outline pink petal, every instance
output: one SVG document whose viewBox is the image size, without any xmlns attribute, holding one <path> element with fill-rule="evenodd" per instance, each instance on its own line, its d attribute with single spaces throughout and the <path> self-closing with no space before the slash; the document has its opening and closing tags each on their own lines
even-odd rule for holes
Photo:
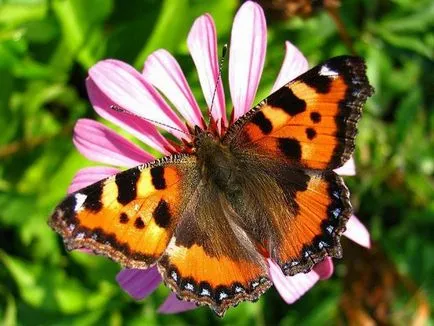
<svg viewBox="0 0 434 326">
<path fill-rule="evenodd" d="M 321 280 L 325 280 L 331 277 L 334 271 L 334 267 L 332 259 L 330 257 L 326 257 L 324 260 L 318 263 L 313 267 L 313 271 L 318 274 L 318 275 Z"/>
<path fill-rule="evenodd" d="M 105 60 L 99 62 L 89 69 L 89 75 L 99 89 L 116 105 L 132 114 L 139 116 L 145 119 L 159 127 L 164 129 L 179 138 L 189 139 L 189 134 L 186 127 L 157 91 L 143 78 L 143 76 L 132 67 L 125 63 L 115 60 Z"/>
<path fill-rule="evenodd" d="M 285 57 L 280 71 L 271 92 L 272 93 L 276 91 L 283 86 L 294 79 L 308 70 L 308 64 L 307 60 L 304 56 L 293 44 L 288 41 L 285 42 L 286 52 Z"/>
<path fill-rule="evenodd" d="M 181 300 L 179 300 L 173 292 L 167 297 L 167 298 L 163 304 L 159 307 L 158 312 L 164 314 L 172 314 L 186 311 L 196 309 L 197 307 L 195 303 Z"/>
<path fill-rule="evenodd" d="M 210 15 L 206 14 L 196 19 L 188 35 L 188 47 L 198 72 L 199 79 L 208 108 L 212 108 L 212 115 L 216 121 L 222 120 L 225 125 L 227 124 L 225 102 L 224 92 L 221 77 L 216 87 L 216 83 L 218 79 L 219 71 L 219 63 L 217 51 L 216 31 L 214 21 Z M 213 104 L 212 102 L 215 89 L 216 93 Z"/>
<path fill-rule="evenodd" d="M 108 177 L 120 172 L 118 169 L 110 167 L 96 167 L 91 167 L 80 169 L 74 177 L 68 189 L 68 194 L 74 192 L 90 185 Z"/>
<path fill-rule="evenodd" d="M 344 165 L 339 168 L 334 170 L 337 174 L 342 175 L 348 176 L 352 176 L 356 175 L 356 170 L 355 163 L 353 157 L 351 157 Z"/>
<path fill-rule="evenodd" d="M 159 286 L 162 281 L 161 275 L 156 267 L 152 267 L 147 269 L 124 269 L 117 274 L 116 279 L 119 284 L 123 290 L 136 300 L 140 300 L 145 298 L 153 292 Z"/>
<path fill-rule="evenodd" d="M 123 112 L 116 111 L 110 108 L 114 103 L 103 93 L 91 78 L 87 78 L 86 83 L 88 94 L 91 102 L 96 112 L 102 117 L 121 127 L 145 143 L 163 154 L 168 155 L 170 151 L 166 150 L 173 148 L 164 137 L 160 134 L 155 126 L 149 122 L 139 117 Z"/>
<path fill-rule="evenodd" d="M 360 221 L 358 218 L 353 215 L 352 215 L 348 221 L 346 225 L 346 230 L 343 234 L 351 240 L 364 247 L 369 248 L 371 247 L 370 235 L 368 230 L 366 228 Z"/>
<path fill-rule="evenodd" d="M 230 48 L 229 69 L 229 82 L 232 101 L 234 108 L 234 119 L 236 119 L 248 111 L 252 106 L 256 93 L 263 68 L 266 51 L 267 36 L 266 23 L 262 8 L 257 4 L 248 0 L 240 8 L 235 17 L 232 29 Z"/>
<path fill-rule="evenodd" d="M 74 130 L 73 141 L 80 153 L 90 160 L 111 165 L 131 167 L 153 160 L 153 156 L 147 153 L 132 143 L 97 121 L 86 119 L 81 119 L 77 121 Z"/>
<path fill-rule="evenodd" d="M 186 120 L 192 127 L 196 126 L 204 127 L 202 118 L 202 114 L 185 77 L 178 63 L 170 53 L 163 49 L 154 52 L 148 57 L 144 65 L 143 75 L 147 81 L 151 83 L 161 91 L 167 99 L 171 101 Z"/>
<path fill-rule="evenodd" d="M 295 302 L 310 289 L 311 289 L 316 282 L 320 279 L 319 275 L 315 271 L 311 271 L 307 273 L 300 273 L 293 276 L 285 276 L 282 272 L 280 268 L 275 262 L 270 259 L 267 259 L 269 266 L 269 273 L 270 277 L 276 288 L 282 298 L 287 304 L 291 304 Z"/>
</svg>

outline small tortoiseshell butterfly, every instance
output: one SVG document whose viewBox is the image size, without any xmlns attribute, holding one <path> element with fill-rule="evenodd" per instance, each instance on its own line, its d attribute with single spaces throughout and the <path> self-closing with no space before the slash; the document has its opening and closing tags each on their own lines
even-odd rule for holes
<svg viewBox="0 0 434 326">
<path fill-rule="evenodd" d="M 267 270 L 266 257 L 276 261 L 286 276 L 308 271 L 326 256 L 341 257 L 340 237 L 352 212 L 348 191 L 342 179 L 333 170 L 343 165 L 353 153 L 357 124 L 365 101 L 374 91 L 367 81 L 365 64 L 360 57 L 340 56 L 329 60 L 303 74 L 268 97 L 231 125 L 222 137 L 217 135 L 214 123 L 205 131 L 196 126 L 192 131 L 193 141 L 177 153 L 127 170 L 71 194 L 58 205 L 49 222 L 52 228 L 62 236 L 68 249 L 86 248 L 107 256 L 128 268 L 147 268 L 156 264 L 166 284 L 181 298 L 210 306 L 218 315 L 223 315 L 226 310 L 244 300 L 255 300 L 271 286 Z"/>
</svg>

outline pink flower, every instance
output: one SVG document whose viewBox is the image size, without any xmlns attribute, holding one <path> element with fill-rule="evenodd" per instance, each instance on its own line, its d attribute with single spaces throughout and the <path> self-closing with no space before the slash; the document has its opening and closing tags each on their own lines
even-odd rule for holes
<svg viewBox="0 0 434 326">
<path fill-rule="evenodd" d="M 91 103 L 99 115 L 122 128 L 163 155 L 167 155 L 174 151 L 173 146 L 164 138 L 150 121 L 161 122 L 158 126 L 178 138 L 189 138 L 186 126 L 178 116 L 179 113 L 190 126 L 197 125 L 204 128 L 204 120 L 198 104 L 177 61 L 166 50 L 158 50 L 149 56 L 144 65 L 144 71 L 140 73 L 127 64 L 116 60 L 105 60 L 98 63 L 90 69 L 87 87 Z M 260 6 L 253 2 L 247 1 L 241 6 L 234 20 L 232 30 L 229 61 L 229 78 L 230 92 L 234 109 L 234 121 L 252 107 L 264 65 L 267 37 L 266 24 L 263 12 Z M 196 19 L 188 35 L 188 47 L 196 67 L 206 103 L 211 106 L 214 90 L 216 91 L 212 112 L 213 119 L 218 122 L 219 131 L 228 125 L 224 92 L 221 79 L 216 86 L 219 70 L 215 26 L 211 16 L 206 14 Z M 90 160 L 118 167 L 132 167 L 155 159 L 152 155 L 98 122 L 86 119 L 80 119 L 75 126 L 73 141 L 78 150 Z M 317 265 L 310 272 L 289 277 L 284 275 L 274 261 L 268 260 L 270 277 L 281 296 L 288 303 L 292 303 L 298 299 L 318 281 L 329 278 L 333 272 L 333 263 L 329 257 Z M 162 280 L 157 270 L 153 267 L 146 270 L 123 270 L 117 275 L 117 280 L 123 289 L 136 299 L 143 299 L 155 290 Z M 307 70 L 308 66 L 306 58 L 290 42 L 286 42 L 286 54 L 281 70 L 270 93 Z M 117 168 L 100 166 L 82 169 L 78 172 L 69 188 L 69 193 L 119 172 Z M 363 246 L 369 247 L 370 243 L 369 233 L 354 215 L 349 221 L 344 235 Z M 193 303 L 178 300 L 172 293 L 158 310 L 163 313 L 173 313 L 195 308 Z M 336 171 L 343 175 L 355 175 L 354 161 L 350 161 Z M 176 109 L 176 114 L 160 93 L 168 99 Z M 112 109 L 113 104 L 126 111 L 120 112 Z"/>
</svg>

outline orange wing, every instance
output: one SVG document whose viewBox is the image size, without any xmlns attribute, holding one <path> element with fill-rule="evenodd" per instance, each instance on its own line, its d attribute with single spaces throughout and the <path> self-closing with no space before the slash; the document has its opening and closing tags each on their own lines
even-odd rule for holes
<svg viewBox="0 0 434 326">
<path fill-rule="evenodd" d="M 236 222 L 238 217 L 224 196 L 218 190 L 205 186 L 199 186 L 188 205 L 176 230 L 173 238 L 158 264 L 159 269 L 166 283 L 180 296 L 185 299 L 194 301 L 201 305 L 208 305 L 221 317 L 228 308 L 246 300 L 254 301 L 271 286 L 268 276 L 265 258 L 258 251 L 253 241 Z"/>
<path fill-rule="evenodd" d="M 244 231 L 232 219 L 236 214 L 220 191 L 201 180 L 196 157 L 189 155 L 179 155 L 160 160 L 122 172 L 69 195 L 56 209 L 49 222 L 52 228 L 61 234 L 68 249 L 88 248 L 98 254 L 105 255 L 129 268 L 146 268 L 157 263 L 164 280 L 181 298 L 210 306 L 217 314 L 222 315 L 231 306 L 245 300 L 255 300 L 270 287 L 265 259 L 258 253 L 254 244 Z"/>
<path fill-rule="evenodd" d="M 320 173 L 304 173 L 305 183 L 302 188 L 283 176 L 279 182 L 281 188 L 285 194 L 287 206 L 290 207 L 288 214 L 273 215 L 271 221 L 275 231 L 271 239 L 270 255 L 279 264 L 286 275 L 293 275 L 300 272 L 307 272 L 318 262 L 326 256 L 341 258 L 342 252 L 340 241 L 340 236 L 345 230 L 345 225 L 352 212 L 348 191 L 341 178 L 332 171 Z"/>
<path fill-rule="evenodd" d="M 367 80 L 363 59 L 356 57 L 342 56 L 331 59 L 307 72 L 278 90 L 241 118 L 230 128 L 224 141 L 237 150 L 248 150 L 250 154 L 259 158 L 264 157 L 286 161 L 294 166 L 311 169 L 334 169 L 342 165 L 348 160 L 354 149 L 354 140 L 356 132 L 356 124 L 360 117 L 362 106 L 373 91 Z"/>
<path fill-rule="evenodd" d="M 246 179 L 241 188 L 245 190 L 243 198 L 248 199 L 248 203 L 235 208 L 244 213 L 244 229 L 278 262 L 285 274 L 289 275 L 310 270 L 315 263 L 327 256 L 341 257 L 340 236 L 351 213 L 348 191 L 340 177 L 330 170 L 340 167 L 349 159 L 354 149 L 354 141 L 357 130 L 356 125 L 360 117 L 362 108 L 367 98 L 374 92 L 367 79 L 365 65 L 361 57 L 341 56 L 329 60 L 303 74 L 274 93 L 238 120 L 228 131 L 223 140 L 242 162 L 247 162 L 243 169 L 253 179 Z M 259 212 L 260 217 L 254 217 Z M 259 229 L 255 225 L 262 225 Z"/>
<path fill-rule="evenodd" d="M 186 174 L 196 171 L 191 166 L 196 164 L 196 158 L 189 156 L 180 155 L 166 158 L 127 170 L 116 175 L 96 183 L 67 196 L 63 202 L 59 204 L 49 222 L 50 226 L 62 236 L 66 245 L 69 250 L 81 248 L 92 249 L 95 253 L 105 255 L 127 267 L 134 268 L 145 268 L 153 264 L 163 253 L 171 238 L 184 205 L 183 198 L 187 198 L 194 188 L 187 186 L 186 179 L 192 178 Z"/>
</svg>

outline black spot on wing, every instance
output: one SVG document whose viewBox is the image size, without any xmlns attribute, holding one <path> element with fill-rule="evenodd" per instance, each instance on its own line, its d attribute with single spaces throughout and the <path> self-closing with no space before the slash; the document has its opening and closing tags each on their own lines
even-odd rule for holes
<svg viewBox="0 0 434 326">
<path fill-rule="evenodd" d="M 308 76 L 308 78 L 303 79 L 303 82 L 313 89 L 317 92 L 322 94 L 326 94 L 330 91 L 332 80 L 331 78 L 327 76 L 323 76 L 319 75 L 319 68 L 317 68 L 311 71 L 313 72 Z M 314 71 L 316 72 L 314 74 L 313 71 Z"/>
<path fill-rule="evenodd" d="M 99 212 L 102 208 L 102 204 L 101 200 L 103 189 L 103 187 L 104 183 L 100 181 L 79 191 L 81 194 L 86 195 L 86 199 L 83 205 L 84 208 L 89 210 L 95 213 Z"/>
<path fill-rule="evenodd" d="M 117 199 L 119 203 L 125 205 L 129 203 L 136 198 L 137 194 L 137 182 L 140 176 L 140 170 L 136 168 L 120 173 L 115 176 L 115 181 L 118 188 L 118 194 Z"/>
<path fill-rule="evenodd" d="M 134 223 L 134 226 L 138 229 L 143 229 L 145 227 L 145 223 L 143 221 L 141 217 L 137 217 Z"/>
<path fill-rule="evenodd" d="M 263 134 L 267 135 L 271 133 L 272 129 L 272 125 L 271 121 L 267 118 L 265 116 L 263 112 L 259 111 L 252 117 L 251 122 L 258 126 L 262 132 Z"/>
<path fill-rule="evenodd" d="M 171 215 L 168 203 L 163 199 L 161 199 L 154 211 L 153 216 L 157 225 L 163 228 L 167 228 L 169 226 L 171 219 Z"/>
<path fill-rule="evenodd" d="M 310 120 L 311 119 L 313 123 L 319 123 L 321 120 L 321 114 L 318 112 L 311 112 L 310 116 Z"/>
<path fill-rule="evenodd" d="M 301 160 L 302 155 L 302 151 L 300 143 L 298 140 L 291 138 L 278 138 L 278 142 L 277 144 L 279 149 L 287 158 L 298 161 Z"/>
<path fill-rule="evenodd" d="M 123 212 L 122 214 L 121 212 L 119 219 L 120 223 L 125 224 L 129 222 L 129 218 L 127 214 Z"/>
<path fill-rule="evenodd" d="M 166 182 L 164 176 L 164 167 L 160 166 L 152 167 L 150 171 L 152 179 L 152 183 L 157 190 L 162 190 L 166 188 L 167 187 Z"/>
<path fill-rule="evenodd" d="M 289 116 L 294 116 L 305 111 L 306 109 L 306 102 L 302 99 L 298 98 L 288 86 L 284 86 L 271 95 L 267 99 L 267 104 L 271 106 L 280 108 L 286 112 Z"/>
<path fill-rule="evenodd" d="M 310 128 L 306 128 L 306 135 L 309 140 L 313 140 L 316 136 L 317 134 L 315 130 L 316 129 Z"/>
</svg>

